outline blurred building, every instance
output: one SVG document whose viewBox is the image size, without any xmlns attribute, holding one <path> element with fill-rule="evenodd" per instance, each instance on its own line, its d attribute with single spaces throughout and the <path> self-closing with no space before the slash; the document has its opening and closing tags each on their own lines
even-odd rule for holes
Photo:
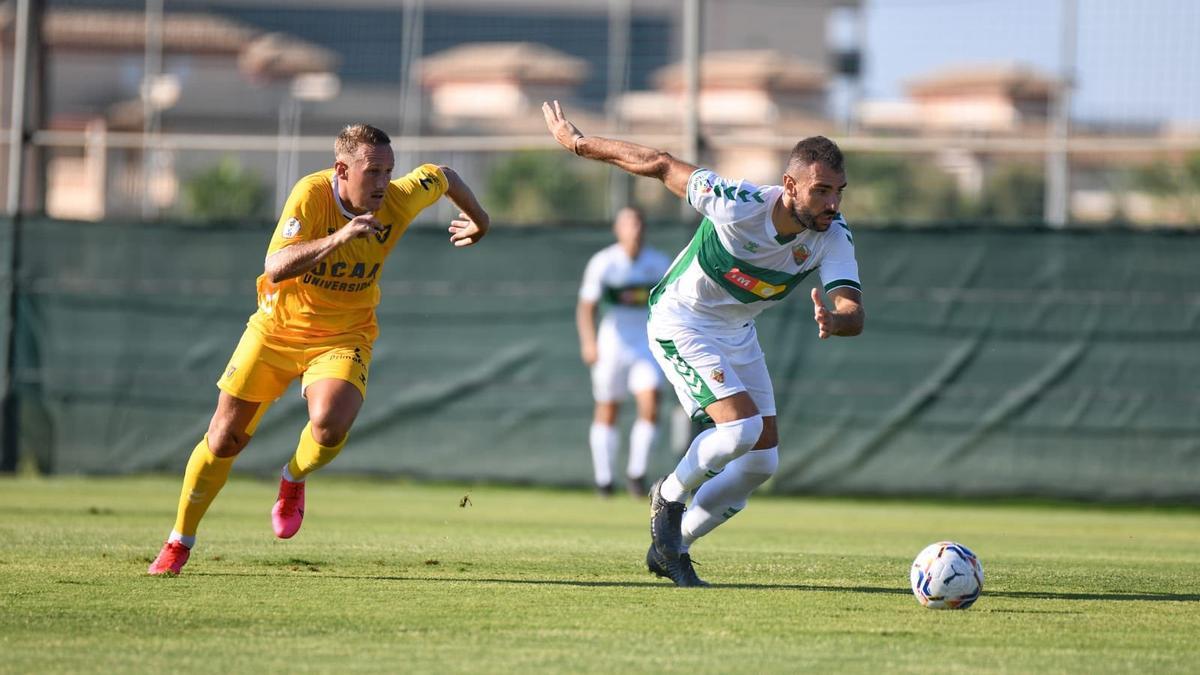
<svg viewBox="0 0 1200 675">
<path fill-rule="evenodd" d="M 1005 135 L 1045 133 L 1053 99 L 1063 87 L 1061 81 L 1020 64 L 982 64 L 975 66 L 962 66 L 934 72 L 908 82 L 906 87 L 909 100 L 897 102 L 867 102 L 859 109 L 859 121 L 863 128 L 882 132 L 959 133 Z"/>
<path fill-rule="evenodd" d="M 777 136 L 800 138 L 818 133 L 830 133 L 834 126 L 829 114 L 828 87 L 829 75 L 820 65 L 771 49 L 708 51 L 701 57 L 698 99 L 699 121 L 706 134 Z M 654 78 L 657 88 L 653 90 L 629 92 L 618 101 L 619 116 L 631 130 L 643 133 L 669 133 L 678 130 L 680 111 L 686 106 L 682 63 L 676 62 L 656 71 Z M 776 179 L 783 169 L 779 151 L 772 148 L 740 147 L 726 152 L 712 151 L 708 157 L 688 159 L 708 162 L 719 171 L 760 181 Z"/>
<path fill-rule="evenodd" d="M 330 135 L 350 119 L 370 122 L 399 135 L 541 133 L 537 106 L 544 97 L 570 101 L 575 115 L 599 132 L 598 124 L 678 131 L 680 75 L 682 0 L 579 0 L 568 4 L 550 0 L 352 0 L 335 6 L 309 0 L 231 0 L 220 5 L 165 3 L 158 73 L 146 78 L 148 27 L 141 0 L 98 0 L 85 3 L 46 3 L 42 44 L 45 56 L 44 129 L 88 132 L 83 147 L 46 152 L 45 205 L 53 215 L 81 218 L 131 215 L 146 196 L 157 211 L 178 202 L 180 181 L 231 152 L 268 182 L 273 173 L 281 183 L 328 161 L 328 152 L 298 145 L 294 137 Z M 702 120 L 715 131 L 769 129 L 794 121 L 827 118 L 824 65 L 831 58 L 826 29 L 832 11 L 859 6 L 858 0 L 822 0 L 800 4 L 775 0 L 706 0 L 703 4 L 702 49 L 722 55 L 705 59 Z M 180 153 L 167 148 L 146 159 L 140 147 L 111 148 L 114 131 L 279 136 L 278 148 L 262 141 L 209 151 Z M 0 84 L 11 82 L 13 0 L 0 1 Z M 296 77 L 322 73 L 336 77 L 335 95 L 306 94 Z"/>
<path fill-rule="evenodd" d="M 1043 136 L 1047 133 L 1052 104 L 1062 87 L 1061 81 L 1023 65 L 1002 63 L 967 65 L 936 71 L 908 82 L 906 88 L 908 99 L 901 101 L 867 101 L 858 108 L 859 128 L 869 133 L 924 136 L 1018 137 Z M 937 165 L 955 178 L 960 192 L 970 197 L 978 197 L 982 191 L 987 173 L 995 158 L 994 153 L 948 148 L 937 152 Z"/>
<path fill-rule="evenodd" d="M 883 137 L 928 138 L 938 167 L 955 178 L 960 193 L 973 199 L 981 194 L 988 178 L 998 168 L 1020 160 L 1036 168 L 1044 160 L 1040 154 L 1029 150 L 1030 141 L 1044 140 L 1051 132 L 1053 108 L 1065 85 L 1060 79 L 1019 63 L 989 63 L 957 66 L 932 72 L 907 82 L 905 101 L 865 101 L 856 112 L 862 131 Z M 1136 143 L 1140 140 L 1143 147 L 1114 154 L 1100 150 L 1078 150 L 1071 153 L 1070 211 L 1074 220 L 1100 222 L 1116 219 L 1150 222 L 1184 222 L 1193 216 L 1180 211 L 1178 204 L 1161 204 L 1129 182 L 1129 173 L 1162 161 L 1181 162 L 1185 152 L 1162 150 L 1175 137 L 1186 142 L 1189 131 L 1170 129 L 1158 123 L 1125 124 L 1072 122 L 1071 137 L 1075 142 L 1103 141 L 1117 137 Z M 965 139 L 961 146 L 955 146 L 955 139 Z M 983 144 L 964 141 L 988 141 Z"/>
<path fill-rule="evenodd" d="M 579 86 L 587 76 L 589 67 L 584 60 L 540 44 L 524 42 L 468 43 L 427 57 L 418 64 L 420 79 L 429 96 L 430 127 L 435 131 L 460 130 L 501 132 L 542 131 L 545 125 L 540 110 L 542 101 L 560 100 L 567 104 L 571 102 Z"/>
<path fill-rule="evenodd" d="M 51 131 L 87 131 L 83 146 L 57 148 L 45 154 L 45 210 L 51 215 L 65 218 L 94 219 L 137 212 L 143 193 L 157 207 L 166 207 L 178 200 L 178 172 L 187 165 L 187 155 L 167 150 L 156 152 L 153 165 L 147 164 L 141 147 L 109 148 L 108 137 L 113 132 L 141 133 L 148 128 L 175 133 L 243 134 L 275 132 L 281 104 L 291 95 L 290 85 L 299 74 L 335 71 L 339 61 L 334 53 L 294 37 L 270 33 L 215 14 L 184 12 L 165 13 L 161 25 L 162 67 L 154 78 L 145 78 L 146 20 L 139 10 L 50 7 L 44 12 L 41 37 L 45 89 L 42 93 L 41 128 Z M 0 13 L 0 46 L 11 55 L 13 13 L 9 2 Z M 5 73 L 4 82 L 11 82 L 11 73 Z M 5 105 L 5 127 L 9 111 Z"/>
</svg>

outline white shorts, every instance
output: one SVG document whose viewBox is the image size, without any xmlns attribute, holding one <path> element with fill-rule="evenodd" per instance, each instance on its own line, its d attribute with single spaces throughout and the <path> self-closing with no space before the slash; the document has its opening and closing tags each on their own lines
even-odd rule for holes
<svg viewBox="0 0 1200 675">
<path fill-rule="evenodd" d="M 623 350 L 602 350 L 597 362 L 592 366 L 591 373 L 594 400 L 599 403 L 623 402 L 629 393 L 658 389 L 663 378 L 658 366 L 650 355 L 644 350 L 621 349 Z"/>
<path fill-rule="evenodd" d="M 752 323 L 744 332 L 731 336 L 711 336 L 686 328 L 672 328 L 667 335 L 653 335 L 650 339 L 651 350 L 688 414 L 694 418 L 699 417 L 707 406 L 714 402 L 744 391 L 748 393 L 762 416 L 774 416 L 776 412 L 773 388 L 762 351 L 758 342 L 755 328 Z"/>
</svg>

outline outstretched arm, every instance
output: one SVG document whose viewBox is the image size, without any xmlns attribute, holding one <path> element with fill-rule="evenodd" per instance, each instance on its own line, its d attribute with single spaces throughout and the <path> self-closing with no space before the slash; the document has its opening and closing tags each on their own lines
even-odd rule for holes
<svg viewBox="0 0 1200 675">
<path fill-rule="evenodd" d="M 548 128 L 560 145 L 582 157 L 608 163 L 632 174 L 659 179 L 673 193 L 681 197 L 685 196 L 688 180 L 697 167 L 678 159 L 664 151 L 628 142 L 595 136 L 586 136 L 565 117 L 558 102 L 554 100 L 552 104 L 544 102 L 542 108 Z"/>
<path fill-rule="evenodd" d="M 450 240 L 455 247 L 469 246 L 476 243 L 487 234 L 491 219 L 478 201 L 468 185 L 449 167 L 442 166 L 441 169 L 447 180 L 448 186 L 445 194 L 460 210 L 459 218 L 452 221 L 448 230 L 451 234 Z"/>
</svg>

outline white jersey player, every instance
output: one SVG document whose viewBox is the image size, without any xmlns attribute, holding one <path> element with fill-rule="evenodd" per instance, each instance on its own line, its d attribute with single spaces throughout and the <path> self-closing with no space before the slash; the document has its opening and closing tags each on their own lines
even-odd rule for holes
<svg viewBox="0 0 1200 675">
<path fill-rule="evenodd" d="M 755 331 L 754 317 L 795 290 L 812 271 L 818 271 L 822 286 L 835 307 L 827 309 L 817 288 L 810 291 L 818 337 L 859 335 L 865 320 L 853 240 L 839 209 L 846 182 L 841 151 L 831 140 L 819 136 L 802 139 L 792 150 L 780 185 L 760 186 L 723 177 L 680 160 L 663 151 L 613 139 L 584 135 L 564 116 L 558 103 L 542 105 L 548 128 L 560 144 L 580 156 L 610 163 L 632 174 L 656 178 L 705 216 L 690 245 L 677 256 L 666 276 L 651 293 L 649 328 L 651 347 L 686 409 L 714 420 L 716 426 L 698 435 L 674 471 L 651 488 L 651 543 L 646 560 L 649 570 L 682 586 L 707 586 L 695 573 L 689 553 L 690 545 L 746 507 L 748 496 L 774 473 L 778 465 L 778 437 L 774 393 Z M 690 510 L 685 504 L 688 494 L 695 489 Z"/>
<path fill-rule="evenodd" d="M 593 255 L 586 267 L 580 289 L 576 315 L 582 359 L 590 367 L 595 407 L 589 438 L 596 487 L 603 496 L 613 492 L 613 471 L 619 444 L 616 424 L 620 402 L 631 392 L 635 398 L 638 416 L 631 427 L 625 484 L 632 494 L 645 495 L 645 474 L 650 451 L 655 441 L 658 410 L 658 391 L 662 376 L 648 345 L 646 323 L 647 302 L 651 290 L 665 274 L 671 261 L 666 255 L 643 244 L 644 225 L 640 213 L 632 208 L 624 208 L 618 213 L 613 226 L 616 242 Z M 596 323 L 597 308 L 602 304 L 607 307 L 598 329 Z"/>
</svg>

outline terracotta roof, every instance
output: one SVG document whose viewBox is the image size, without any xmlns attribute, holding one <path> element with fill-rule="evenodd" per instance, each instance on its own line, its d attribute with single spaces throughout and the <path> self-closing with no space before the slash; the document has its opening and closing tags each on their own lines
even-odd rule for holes
<svg viewBox="0 0 1200 675">
<path fill-rule="evenodd" d="M 961 66 L 943 70 L 909 81 L 907 87 L 910 96 L 916 97 L 933 95 L 999 93 L 1016 98 L 1048 97 L 1061 87 L 1061 80 L 1044 75 L 1029 67 L 1017 64 L 987 64 L 975 66 Z"/>
<path fill-rule="evenodd" d="M 702 55 L 700 66 L 700 83 L 702 88 L 758 88 L 776 91 L 807 91 L 824 89 L 827 79 L 825 71 L 819 66 L 775 50 L 731 50 L 708 52 Z M 682 64 L 678 62 L 659 69 L 654 76 L 654 80 L 663 90 L 677 90 L 683 88 L 683 77 Z"/>
<path fill-rule="evenodd" d="M 467 43 L 424 58 L 419 65 L 422 80 L 427 84 L 449 81 L 470 81 L 515 80 L 528 83 L 549 84 L 578 84 L 587 76 L 588 66 L 584 60 L 538 43 L 520 42 Z"/>
<path fill-rule="evenodd" d="M 259 77 L 286 76 L 302 73 L 334 72 L 338 65 L 338 57 L 332 52 L 282 33 L 266 33 L 256 37 L 243 47 L 239 55 L 239 69 L 249 75 Z"/>
<path fill-rule="evenodd" d="M 84 48 L 90 50 L 143 50 L 145 37 L 145 18 L 142 12 L 118 10 L 70 9 L 49 9 L 45 12 L 43 37 L 46 46 L 64 48 Z M 236 53 L 258 32 L 242 24 L 216 16 L 204 14 L 170 12 L 164 14 L 162 25 L 162 41 L 164 52 Z"/>
<path fill-rule="evenodd" d="M 244 71 L 257 76 L 293 75 L 298 73 L 328 71 L 336 68 L 338 61 L 333 52 L 297 38 L 262 31 L 234 20 L 212 14 L 189 12 L 166 12 L 162 24 L 162 45 L 165 53 L 180 53 L 237 56 Z M 44 14 L 43 41 L 48 48 L 81 51 L 142 51 L 145 46 L 145 16 L 141 11 L 96 9 L 48 8 Z M 0 6 L 0 30 L 10 30 L 13 17 L 11 2 Z"/>
</svg>

